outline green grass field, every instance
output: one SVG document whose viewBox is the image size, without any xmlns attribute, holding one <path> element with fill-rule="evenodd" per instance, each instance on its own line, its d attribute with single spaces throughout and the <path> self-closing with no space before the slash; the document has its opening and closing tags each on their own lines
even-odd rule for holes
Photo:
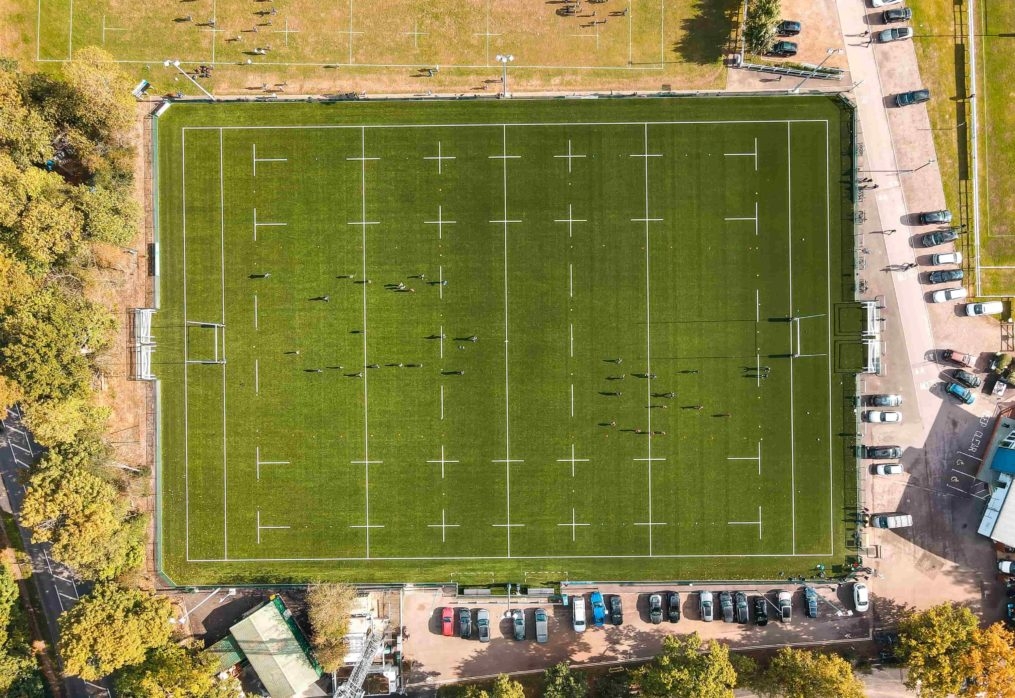
<svg viewBox="0 0 1015 698">
<path fill-rule="evenodd" d="M 155 371 L 161 381 L 161 568 L 177 583 L 343 579 L 362 581 L 457 581 L 756 577 L 792 574 L 845 560 L 847 495 L 852 469 L 852 385 L 858 339 L 852 328 L 851 220 L 842 177 L 849 169 L 848 114 L 830 98 L 201 105 L 174 105 L 159 121 L 160 290 Z"/>
</svg>

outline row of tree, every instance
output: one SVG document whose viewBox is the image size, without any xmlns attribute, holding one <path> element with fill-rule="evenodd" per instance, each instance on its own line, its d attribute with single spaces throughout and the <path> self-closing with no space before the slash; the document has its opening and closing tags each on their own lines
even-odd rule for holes
<svg viewBox="0 0 1015 698">
<path fill-rule="evenodd" d="M 748 52 L 760 54 L 769 50 L 775 37 L 776 26 L 780 20 L 781 11 L 780 0 L 748 0 L 747 14 L 743 30 L 743 35 L 746 46 Z"/>
</svg>

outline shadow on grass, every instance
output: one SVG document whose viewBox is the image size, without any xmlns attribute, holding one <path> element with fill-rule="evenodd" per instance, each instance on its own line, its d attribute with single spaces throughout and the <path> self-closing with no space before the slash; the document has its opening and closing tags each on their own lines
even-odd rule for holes
<svg viewBox="0 0 1015 698">
<path fill-rule="evenodd" d="M 683 34 L 679 41 L 674 44 L 674 50 L 684 61 L 701 65 L 712 64 L 720 60 L 724 53 L 730 50 L 735 41 L 734 28 L 736 24 L 738 11 L 741 6 L 740 0 L 696 0 L 693 6 L 693 16 L 682 20 L 681 26 Z"/>
</svg>

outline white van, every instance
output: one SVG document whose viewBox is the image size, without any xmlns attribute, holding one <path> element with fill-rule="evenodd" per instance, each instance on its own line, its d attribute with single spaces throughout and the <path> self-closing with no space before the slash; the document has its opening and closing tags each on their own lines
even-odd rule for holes
<svg viewBox="0 0 1015 698">
<path fill-rule="evenodd" d="M 870 517 L 871 525 L 878 528 L 893 529 L 913 526 L 913 516 L 906 514 L 878 514 Z"/>
<path fill-rule="evenodd" d="M 970 316 L 994 315 L 1002 313 L 1004 308 L 1003 302 L 999 301 L 986 301 L 988 302 L 970 303 L 965 306 L 965 315 Z"/>
<path fill-rule="evenodd" d="M 586 619 L 586 608 L 583 594 L 571 597 L 571 601 L 573 616 L 573 627 L 575 632 L 584 632 L 587 626 Z"/>
</svg>

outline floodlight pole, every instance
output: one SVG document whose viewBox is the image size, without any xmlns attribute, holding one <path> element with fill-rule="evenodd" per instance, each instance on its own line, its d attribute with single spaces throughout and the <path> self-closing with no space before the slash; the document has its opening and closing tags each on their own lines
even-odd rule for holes
<svg viewBox="0 0 1015 698">
<path fill-rule="evenodd" d="M 508 86 L 507 69 L 508 63 L 514 61 L 514 56 L 509 54 L 496 54 L 496 60 L 502 64 L 502 97 L 507 98 L 511 96 L 508 90 Z"/>
<path fill-rule="evenodd" d="M 828 48 L 826 51 L 826 57 L 806 76 L 793 88 L 789 91 L 794 94 L 798 93 L 806 81 L 815 76 L 827 60 L 833 55 L 840 53 L 842 53 L 843 49 L 837 48 Z"/>
<path fill-rule="evenodd" d="M 215 96 L 198 83 L 190 74 L 180 68 L 180 60 L 164 60 L 164 66 L 167 67 L 174 66 L 178 72 L 189 80 L 202 92 L 212 100 L 216 100 Z"/>
</svg>

